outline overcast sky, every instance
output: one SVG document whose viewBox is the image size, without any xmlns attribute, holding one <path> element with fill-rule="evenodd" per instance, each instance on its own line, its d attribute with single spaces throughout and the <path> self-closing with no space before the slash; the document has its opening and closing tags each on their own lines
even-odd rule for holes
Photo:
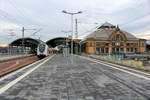
<svg viewBox="0 0 150 100">
<path fill-rule="evenodd" d="M 119 25 L 121 29 L 125 30 L 137 36 L 138 37 L 150 38 L 150 1 L 148 0 L 0 0 L 0 44 L 3 43 L 7 43 L 12 41 L 17 38 L 21 38 L 21 29 L 23 26 L 27 29 L 38 29 L 36 30 L 43 29 L 34 36 L 31 35 L 36 31 L 34 30 L 26 30 L 25 32 L 25 36 L 27 37 L 32 36 L 30 37 L 36 38 L 40 37 L 41 39 L 45 41 L 55 37 L 62 36 L 66 36 L 66 34 L 60 31 L 70 31 L 71 27 L 70 22 L 71 19 L 70 16 L 61 12 L 63 10 L 65 10 L 69 12 L 75 12 L 80 11 L 84 12 L 73 17 L 77 18 L 79 22 L 78 24 L 79 30 L 79 36 L 82 37 L 89 33 L 95 27 L 105 22 L 109 22 L 115 25 Z M 16 36 L 8 36 L 12 34 Z M 99 24 L 94 24 L 97 23 Z"/>
</svg>

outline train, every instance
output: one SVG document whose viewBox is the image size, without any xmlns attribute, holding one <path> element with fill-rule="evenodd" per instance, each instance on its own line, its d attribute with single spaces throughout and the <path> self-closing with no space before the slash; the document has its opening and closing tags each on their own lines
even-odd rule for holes
<svg viewBox="0 0 150 100">
<path fill-rule="evenodd" d="M 49 48 L 47 44 L 45 43 L 40 43 L 37 48 L 37 54 L 38 58 L 42 59 L 43 58 L 48 56 L 49 54 Z"/>
<path fill-rule="evenodd" d="M 46 43 L 40 43 L 39 45 L 38 43 L 37 50 L 37 54 L 38 58 L 42 59 L 43 58 L 49 56 L 51 54 L 53 54 L 62 53 L 63 51 L 64 46 L 63 45 L 59 45 L 54 48 L 50 48 Z"/>
</svg>

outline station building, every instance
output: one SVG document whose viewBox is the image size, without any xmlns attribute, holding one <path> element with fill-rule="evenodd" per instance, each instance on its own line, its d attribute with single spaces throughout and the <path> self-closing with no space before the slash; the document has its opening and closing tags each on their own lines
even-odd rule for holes
<svg viewBox="0 0 150 100">
<path fill-rule="evenodd" d="M 150 40 L 147 40 L 147 41 L 146 45 L 147 43 L 146 48 L 147 50 L 145 51 L 150 52 Z"/>
<path fill-rule="evenodd" d="M 107 22 L 101 25 L 101 26 L 97 28 L 97 30 L 86 36 L 84 40 L 82 42 L 82 47 L 84 52 L 88 54 L 110 54 L 118 52 L 127 53 L 144 53 L 146 50 L 146 41 L 145 39 L 141 39 L 137 38 L 133 35 L 132 34 L 120 29 L 119 26 L 116 26 L 111 24 Z"/>
</svg>

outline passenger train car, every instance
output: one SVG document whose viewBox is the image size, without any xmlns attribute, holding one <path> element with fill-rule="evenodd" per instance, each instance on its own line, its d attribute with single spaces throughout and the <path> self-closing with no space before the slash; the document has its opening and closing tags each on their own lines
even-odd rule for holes
<svg viewBox="0 0 150 100">
<path fill-rule="evenodd" d="M 39 58 L 43 58 L 49 55 L 49 49 L 48 45 L 44 43 L 40 43 L 37 48 L 37 55 Z"/>
</svg>

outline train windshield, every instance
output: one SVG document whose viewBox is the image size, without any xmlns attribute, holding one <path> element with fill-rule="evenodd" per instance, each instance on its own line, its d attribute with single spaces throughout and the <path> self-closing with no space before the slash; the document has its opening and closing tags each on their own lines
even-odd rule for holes
<svg viewBox="0 0 150 100">
<path fill-rule="evenodd" d="M 45 48 L 45 45 L 44 44 L 40 44 L 39 46 L 39 50 L 40 52 L 44 52 Z"/>
</svg>

